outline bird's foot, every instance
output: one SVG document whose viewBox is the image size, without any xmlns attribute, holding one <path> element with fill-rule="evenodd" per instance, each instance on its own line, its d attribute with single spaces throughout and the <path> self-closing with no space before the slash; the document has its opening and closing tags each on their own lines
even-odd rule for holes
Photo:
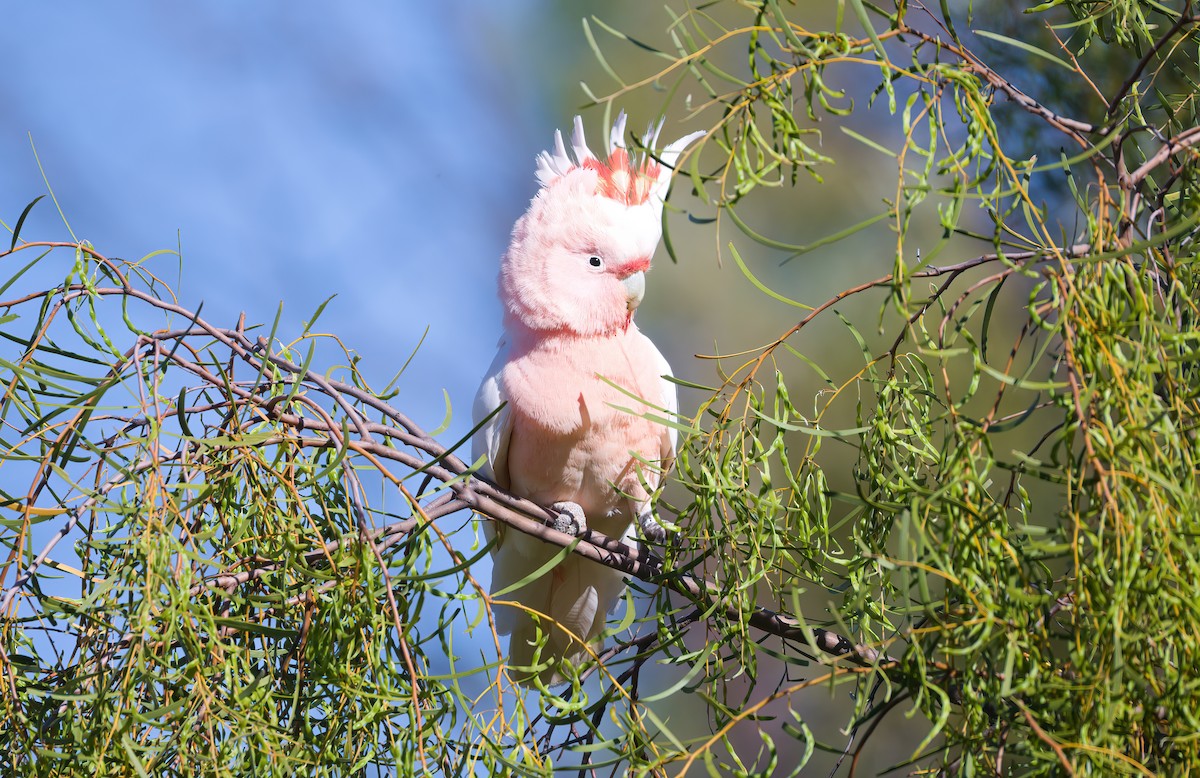
<svg viewBox="0 0 1200 778">
<path fill-rule="evenodd" d="M 566 501 L 553 503 L 550 507 L 557 515 L 553 524 L 553 528 L 566 534 L 577 537 L 587 530 L 587 524 L 585 515 L 581 506 L 573 502 Z"/>
<path fill-rule="evenodd" d="M 659 522 L 649 507 L 645 507 L 638 513 L 638 522 L 645 540 L 650 543 L 661 544 L 665 542 L 670 531 L 674 531 L 678 529 L 672 525 L 665 526 Z"/>
</svg>

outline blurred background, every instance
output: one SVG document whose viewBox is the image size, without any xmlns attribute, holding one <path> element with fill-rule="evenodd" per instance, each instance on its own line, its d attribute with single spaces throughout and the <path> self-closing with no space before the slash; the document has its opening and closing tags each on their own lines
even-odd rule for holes
<svg viewBox="0 0 1200 778">
<path fill-rule="evenodd" d="M 52 188 L 72 233 L 108 255 L 134 259 L 164 248 L 182 252 L 149 260 L 185 304 L 218 325 L 232 326 L 243 310 L 249 322 L 270 324 L 282 302 L 281 339 L 293 338 L 331 294 L 316 330 L 335 333 L 363 360 L 359 367 L 375 387 L 384 386 L 421 342 L 392 402 L 429 430 L 441 426 L 448 401 L 453 415 L 443 440 L 455 441 L 470 429 L 470 402 L 501 331 L 494 277 L 512 225 L 535 192 L 534 157 L 589 99 L 580 82 L 602 97 L 617 87 L 590 49 L 581 20 L 591 15 L 650 44 L 666 47 L 669 17 L 659 4 L 483 2 L 302 4 L 214 2 L 164 5 L 143 0 L 112 5 L 78 2 L 23 4 L 5 12 L 10 26 L 1 50 L 0 217 L 11 226 L 29 201 Z M 716 215 L 679 183 L 670 217 L 678 264 L 660 250 L 639 321 L 683 378 L 706 385 L 717 379 L 715 363 L 694 355 L 737 352 L 766 343 L 793 324 L 802 311 L 762 296 L 729 259 L 731 240 L 756 276 L 781 294 L 814 306 L 850 285 L 890 273 L 895 257 L 895 235 L 883 221 L 849 239 L 791 260 L 705 221 Z M 755 193 L 740 210 L 753 227 L 777 239 L 802 245 L 879 214 L 896 187 L 896 161 L 835 130 L 813 140 L 835 163 L 786 192 Z M 849 333 L 829 316 L 794 344 L 833 375 L 862 357 Z M 647 77 L 663 61 L 592 26 L 611 66 L 630 81 Z M 860 768 L 870 774 L 909 757 L 918 740 L 896 715 L 894 738 L 877 735 Z M 901 132 L 882 102 L 856 112 L 848 127 L 886 146 Z M 671 96 L 650 86 L 618 99 L 636 129 L 656 119 Z M 21 233 L 28 240 L 70 240 L 70 235 L 48 197 L 33 212 Z M 688 94 L 671 97 L 664 140 L 715 124 L 716 113 L 683 120 Z M 841 308 L 867 332 L 877 325 L 879 296 Z M 845 714 L 823 717 L 819 708 L 805 712 L 825 742 L 845 742 L 834 726 Z M 933 213 L 910 233 L 910 245 L 935 245 L 941 233 Z M 603 138 L 603 110 L 584 111 L 588 132 Z M 849 97 L 866 97 L 851 73 L 838 76 Z M 808 392 L 791 383 L 793 396 L 813 396 L 823 386 L 814 374 Z M 684 389 L 683 410 L 692 411 L 703 395 Z M 827 23 L 832 9 L 811 11 L 813 26 Z M 839 688 L 829 700 L 844 712 L 846 690 Z M 695 735 L 706 729 L 701 720 L 676 732 Z M 839 485 L 848 486 L 851 451 Z"/>
</svg>

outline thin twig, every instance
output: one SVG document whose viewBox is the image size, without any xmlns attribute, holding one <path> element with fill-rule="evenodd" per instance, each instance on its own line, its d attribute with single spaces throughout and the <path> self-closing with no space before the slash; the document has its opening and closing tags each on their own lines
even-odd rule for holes
<svg viewBox="0 0 1200 778">
<path fill-rule="evenodd" d="M 1108 101 L 1108 106 L 1105 115 L 1107 119 L 1111 119 L 1121 103 L 1140 77 L 1147 66 L 1157 53 L 1178 34 L 1183 27 L 1190 23 L 1200 21 L 1191 15 L 1192 0 L 1188 0 L 1175 23 L 1153 45 L 1141 58 L 1112 99 Z M 1107 134 L 1111 129 L 1106 127 L 1102 134 Z"/>
</svg>

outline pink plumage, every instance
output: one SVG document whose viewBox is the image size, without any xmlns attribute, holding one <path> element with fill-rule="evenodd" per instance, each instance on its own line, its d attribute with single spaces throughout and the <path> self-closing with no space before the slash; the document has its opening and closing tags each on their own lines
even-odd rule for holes
<svg viewBox="0 0 1200 778">
<path fill-rule="evenodd" d="M 607 159 L 601 162 L 586 146 L 581 120 L 576 116 L 571 158 L 557 132 L 554 150 L 538 155 L 539 191 L 516 225 L 500 271 L 500 296 L 505 309 L 504 339 L 474 401 L 476 423 L 500 409 L 474 438 L 474 458 L 487 457 L 482 473 L 515 493 L 559 510 L 566 526 L 583 524 L 615 538 L 629 537 L 635 518 L 655 540 L 663 535 L 650 510 L 650 497 L 674 458 L 675 436 L 672 429 L 641 417 L 645 413 L 675 412 L 677 403 L 668 363 L 632 320 L 645 290 L 645 274 L 661 236 L 661 210 L 673 164 L 687 144 L 703 133 L 695 133 L 667 146 L 657 160 L 633 157 L 624 147 L 625 115 L 621 113 L 610 135 Z M 519 601 L 526 609 L 504 606 L 495 611 L 499 632 L 511 635 L 509 662 L 520 680 L 558 681 L 561 662 L 576 663 L 585 653 L 584 641 L 595 641 L 624 586 L 622 574 L 572 554 L 541 576 L 516 585 L 547 564 L 561 549 L 486 521 L 485 533 L 494 538 L 492 591 L 497 599 Z M 654 127 L 643 142 L 653 148 L 659 129 Z M 550 617 L 539 621 L 530 611 Z"/>
</svg>

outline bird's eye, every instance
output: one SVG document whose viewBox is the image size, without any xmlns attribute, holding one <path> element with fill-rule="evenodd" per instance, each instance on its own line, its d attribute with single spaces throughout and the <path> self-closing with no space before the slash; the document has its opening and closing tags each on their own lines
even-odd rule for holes
<svg viewBox="0 0 1200 778">
<path fill-rule="evenodd" d="M 599 268 L 604 264 L 601 258 L 593 255 L 589 257 L 588 261 L 591 266 L 595 268 Z"/>
</svg>

